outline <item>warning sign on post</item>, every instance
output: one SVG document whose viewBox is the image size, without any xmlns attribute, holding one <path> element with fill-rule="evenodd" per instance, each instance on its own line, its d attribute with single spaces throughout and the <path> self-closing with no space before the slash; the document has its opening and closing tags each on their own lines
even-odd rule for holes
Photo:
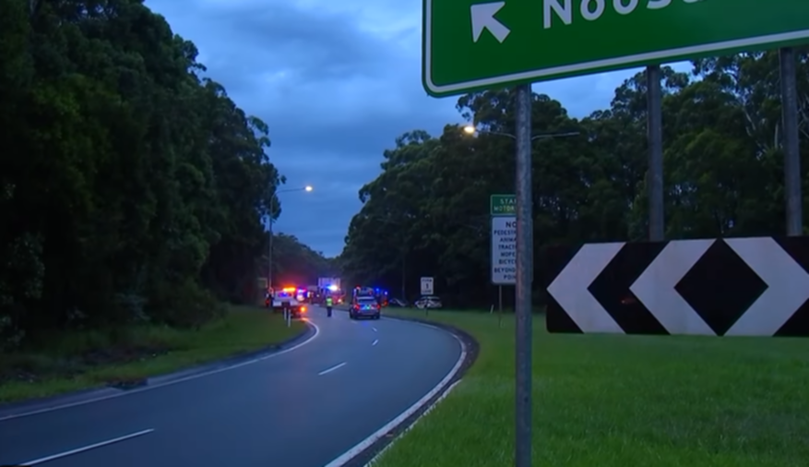
<svg viewBox="0 0 809 467">
<path fill-rule="evenodd" d="M 511 216 L 507 217 L 492 217 L 491 246 L 491 279 L 493 284 L 498 285 L 514 285 L 516 282 L 516 261 L 517 257 L 516 242 L 516 217 Z"/>
<path fill-rule="evenodd" d="M 421 277 L 420 282 L 421 286 L 420 289 L 422 295 L 434 295 L 434 279 L 431 277 Z"/>
</svg>

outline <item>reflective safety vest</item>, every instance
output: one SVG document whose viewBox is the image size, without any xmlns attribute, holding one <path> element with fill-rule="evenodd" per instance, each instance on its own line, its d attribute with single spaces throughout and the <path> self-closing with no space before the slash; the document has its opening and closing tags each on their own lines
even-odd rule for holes
<svg viewBox="0 0 809 467">
<path fill-rule="evenodd" d="M 326 305 L 328 306 L 332 306 L 333 304 L 333 299 L 331 297 L 327 297 L 326 300 Z"/>
</svg>

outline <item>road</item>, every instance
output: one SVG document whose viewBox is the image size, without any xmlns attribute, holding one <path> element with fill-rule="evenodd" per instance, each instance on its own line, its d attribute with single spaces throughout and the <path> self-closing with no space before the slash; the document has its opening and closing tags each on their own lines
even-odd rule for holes
<svg viewBox="0 0 809 467">
<path fill-rule="evenodd" d="M 461 356 L 461 346 L 453 336 L 432 327 L 391 319 L 350 321 L 346 313 L 338 311 L 329 319 L 323 310 L 315 307 L 309 318 L 320 330 L 311 342 L 287 353 L 222 372 L 101 401 L 0 421 L 0 465 L 47 459 L 38 463 L 50 467 L 167 467 L 172 466 L 218 467 L 230 465 L 242 467 L 322 467 L 358 444 L 413 405 L 446 377 Z"/>
</svg>

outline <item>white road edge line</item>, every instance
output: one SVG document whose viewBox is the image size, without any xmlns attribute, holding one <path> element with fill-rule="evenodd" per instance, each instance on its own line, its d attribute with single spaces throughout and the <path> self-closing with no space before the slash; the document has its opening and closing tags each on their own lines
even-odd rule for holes
<svg viewBox="0 0 809 467">
<path fill-rule="evenodd" d="M 154 432 L 154 429 L 148 429 L 116 438 L 101 442 L 64 452 L 49 456 L 21 463 L 18 465 L 32 466 L 44 463 L 77 454 L 95 449 L 145 435 Z"/>
<path fill-rule="evenodd" d="M 230 366 L 169 381 L 123 392 L 86 400 L 25 412 L 0 417 L 0 422 L 20 418 L 51 412 L 116 398 L 164 387 L 200 378 L 209 376 L 239 368 L 280 356 L 298 349 L 314 341 L 320 334 L 320 328 L 312 322 L 307 319 L 307 324 L 311 325 L 314 329 L 314 334 L 304 341 L 292 347 L 254 359 Z"/>
<path fill-rule="evenodd" d="M 377 328 L 373 327 L 372 328 L 374 332 L 378 332 Z"/>
<path fill-rule="evenodd" d="M 382 455 L 387 451 L 399 440 L 407 433 L 416 426 L 416 424 L 432 411 L 440 402 L 446 398 L 461 381 L 460 379 L 449 386 L 440 397 L 436 399 L 435 403 L 428 408 L 409 426 L 398 435 L 368 462 L 364 467 L 372 467 L 378 463 Z"/>
<path fill-rule="evenodd" d="M 406 420 L 420 409 L 431 399 L 443 389 L 453 379 L 460 369 L 466 358 L 467 352 L 466 347 L 462 340 L 454 334 L 450 333 L 461 346 L 461 353 L 457 361 L 453 367 L 441 381 L 423 397 L 390 422 L 359 443 L 349 450 L 323 467 L 341 467 L 345 465 L 391 431 L 400 425 Z M 418 322 L 410 321 L 412 323 L 421 325 L 440 330 L 442 332 L 449 332 L 438 327 Z"/>
<path fill-rule="evenodd" d="M 379 340 L 377 339 L 375 339 L 372 344 L 372 346 L 376 346 L 378 344 Z"/>
<path fill-rule="evenodd" d="M 322 376 L 332 372 L 346 365 L 347 362 L 343 362 L 341 363 L 336 365 L 320 372 L 319 374 L 318 372 L 318 376 Z"/>
</svg>

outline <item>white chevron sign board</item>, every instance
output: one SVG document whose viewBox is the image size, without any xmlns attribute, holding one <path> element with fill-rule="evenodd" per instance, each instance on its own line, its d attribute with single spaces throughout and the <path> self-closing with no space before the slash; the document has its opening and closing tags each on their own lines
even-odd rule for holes
<svg viewBox="0 0 809 467">
<path fill-rule="evenodd" d="M 561 247 L 549 249 L 542 274 L 548 302 L 546 317 L 548 331 L 560 333 L 606 333 L 729 336 L 809 336 L 809 237 L 756 237 L 744 238 L 677 240 L 664 242 L 612 243 L 585 244 L 579 247 Z"/>
</svg>

